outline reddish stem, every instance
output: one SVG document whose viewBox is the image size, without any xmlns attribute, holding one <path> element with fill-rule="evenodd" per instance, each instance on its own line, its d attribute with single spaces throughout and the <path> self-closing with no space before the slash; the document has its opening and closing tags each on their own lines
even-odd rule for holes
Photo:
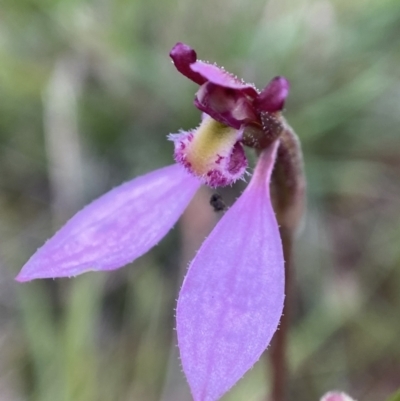
<svg viewBox="0 0 400 401">
<path fill-rule="evenodd" d="M 285 263 L 285 300 L 283 314 L 280 323 L 279 329 L 276 333 L 272 342 L 270 353 L 272 368 L 272 388 L 270 400 L 275 401 L 282 401 L 286 400 L 287 392 L 287 387 L 288 365 L 286 352 L 287 346 L 287 340 L 289 327 L 290 313 L 289 307 L 291 300 L 291 284 L 292 262 L 292 248 L 293 240 L 291 230 L 281 227 L 280 232 L 282 240 Z"/>
<path fill-rule="evenodd" d="M 280 143 L 271 182 L 271 193 L 274 209 L 280 229 L 280 233 L 282 241 L 285 264 L 285 302 L 279 329 L 274 336 L 271 349 L 272 379 L 272 401 L 283 401 L 287 400 L 288 374 L 288 365 L 286 351 L 290 317 L 290 309 L 292 294 L 293 259 L 292 255 L 293 238 L 302 216 L 305 202 L 305 181 L 300 143 L 292 128 L 283 119 L 283 130 L 279 136 Z"/>
</svg>

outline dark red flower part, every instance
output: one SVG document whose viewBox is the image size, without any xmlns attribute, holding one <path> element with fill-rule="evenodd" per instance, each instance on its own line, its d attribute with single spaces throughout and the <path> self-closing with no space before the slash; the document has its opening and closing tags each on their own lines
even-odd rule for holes
<svg viewBox="0 0 400 401">
<path fill-rule="evenodd" d="M 218 66 L 197 60 L 196 52 L 186 44 L 177 43 L 170 52 L 170 56 L 179 72 L 201 86 L 196 95 L 194 103 L 196 107 L 218 121 L 236 129 L 255 124 L 262 127 L 261 112 L 274 113 L 282 110 L 289 91 L 289 82 L 283 77 L 275 77 L 260 94 L 253 85 L 244 82 Z"/>
<path fill-rule="evenodd" d="M 257 114 L 255 114 L 251 99 L 242 92 L 233 89 L 218 85 L 212 82 L 207 82 L 201 86 L 196 95 L 194 102 L 195 106 L 200 110 L 209 115 L 216 120 L 231 127 L 238 129 L 244 124 L 248 123 L 257 119 Z"/>
<path fill-rule="evenodd" d="M 273 112 L 280 111 L 283 109 L 286 98 L 288 96 L 289 90 L 290 85 L 286 78 L 278 76 L 273 78 L 270 82 L 254 101 L 254 106 L 260 111 Z"/>
</svg>

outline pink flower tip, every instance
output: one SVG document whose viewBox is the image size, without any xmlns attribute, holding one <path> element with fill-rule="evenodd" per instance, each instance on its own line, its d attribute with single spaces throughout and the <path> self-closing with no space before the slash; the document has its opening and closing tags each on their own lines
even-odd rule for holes
<svg viewBox="0 0 400 401">
<path fill-rule="evenodd" d="M 334 392 L 329 392 L 324 395 L 321 399 L 320 401 L 354 401 L 354 399 L 350 397 L 350 396 L 343 392 L 333 391 Z"/>
</svg>

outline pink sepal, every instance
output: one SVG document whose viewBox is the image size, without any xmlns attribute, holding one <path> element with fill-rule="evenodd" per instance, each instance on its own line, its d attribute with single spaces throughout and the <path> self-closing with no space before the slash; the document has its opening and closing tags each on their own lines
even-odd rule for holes
<svg viewBox="0 0 400 401">
<path fill-rule="evenodd" d="M 280 234 L 271 204 L 269 189 L 269 182 L 277 147 L 277 142 L 262 154 L 251 182 L 243 194 L 224 216 L 203 244 L 190 266 L 179 296 L 177 311 L 177 327 L 178 341 L 183 368 L 189 383 L 195 401 L 216 401 L 236 383 L 254 364 L 268 345 L 278 325 L 282 313 L 284 297 L 284 264 Z"/>
<path fill-rule="evenodd" d="M 47 278 L 75 276 L 88 271 L 113 270 L 123 266 L 142 255 L 159 242 L 172 227 L 184 210 L 201 183 L 189 174 L 179 165 L 172 165 L 144 175 L 115 188 L 91 203 L 78 213 L 35 253 L 25 265 L 17 277 L 17 281 L 27 281 L 39 278 Z"/>
</svg>

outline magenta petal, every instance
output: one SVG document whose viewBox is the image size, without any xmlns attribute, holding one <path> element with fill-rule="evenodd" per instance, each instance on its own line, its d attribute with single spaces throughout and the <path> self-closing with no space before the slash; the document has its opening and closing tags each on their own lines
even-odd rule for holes
<svg viewBox="0 0 400 401">
<path fill-rule="evenodd" d="M 198 62 L 192 64 L 190 68 L 194 72 L 199 74 L 206 79 L 205 80 L 213 83 L 217 85 L 222 87 L 240 91 L 246 93 L 247 96 L 255 97 L 258 95 L 257 91 L 253 85 L 244 82 L 215 64 L 211 64 L 200 61 L 196 61 Z"/>
<path fill-rule="evenodd" d="M 216 65 L 197 60 L 197 55 L 194 49 L 183 43 L 179 42 L 170 50 L 170 55 L 178 71 L 191 80 L 200 85 L 208 81 L 223 87 L 241 91 L 254 98 L 258 95 L 257 91 L 253 85 L 244 82 Z"/>
<path fill-rule="evenodd" d="M 88 271 L 109 270 L 121 267 L 142 255 L 159 242 L 172 227 L 184 210 L 201 183 L 191 176 L 180 165 L 173 165 L 155 171 L 128 182 L 112 190 L 91 203 L 78 213 L 31 257 L 16 279 L 21 282 L 39 278 L 74 276 Z"/>
<path fill-rule="evenodd" d="M 244 123 L 258 119 L 253 109 L 251 102 L 248 97 L 244 92 L 217 85 L 211 82 L 208 82 L 201 86 L 196 95 L 194 103 L 197 108 L 208 114 L 216 120 L 222 123 L 235 128 L 239 129 Z"/>
<path fill-rule="evenodd" d="M 216 401 L 235 384 L 254 364 L 268 345 L 278 325 L 282 313 L 284 297 L 284 264 L 282 246 L 278 227 L 271 203 L 269 191 L 269 181 L 275 158 L 277 142 L 262 154 L 251 182 L 243 194 L 221 220 L 203 244 L 190 267 L 180 292 L 177 309 L 177 332 L 182 364 L 195 401 Z"/>
<path fill-rule="evenodd" d="M 283 109 L 285 101 L 288 95 L 290 86 L 289 82 L 286 78 L 280 76 L 273 78 L 270 82 L 260 94 L 256 100 L 254 104 L 256 108 L 260 111 L 273 112 L 280 111 Z"/>
</svg>

